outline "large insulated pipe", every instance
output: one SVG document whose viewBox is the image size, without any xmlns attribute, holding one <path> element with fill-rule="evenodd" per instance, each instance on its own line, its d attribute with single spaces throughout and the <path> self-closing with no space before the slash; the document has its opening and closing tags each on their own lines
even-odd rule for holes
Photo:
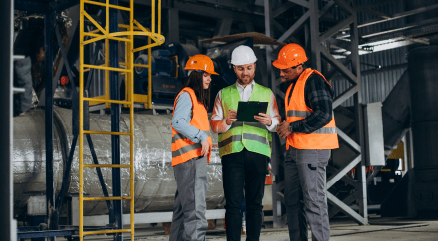
<svg viewBox="0 0 438 241">
<path fill-rule="evenodd" d="M 135 128 L 134 160 L 135 164 L 135 212 L 171 211 L 173 204 L 176 185 L 171 164 L 171 115 L 163 115 L 135 114 L 134 122 Z M 30 196 L 41 195 L 45 194 L 45 161 L 44 126 L 44 110 L 36 109 L 14 118 L 14 211 L 15 215 L 25 215 L 27 202 Z M 66 162 L 73 138 L 72 131 L 72 114 L 71 110 L 54 107 L 54 114 L 55 125 L 54 134 L 54 169 L 55 189 L 58 194 L 62 184 L 63 169 Z M 223 199 L 222 176 L 222 169 L 216 148 L 212 155 L 212 159 L 208 167 L 207 209 L 214 209 L 220 205 Z M 107 135 L 92 135 L 93 144 L 100 164 L 111 164 L 111 137 Z M 103 196 L 99 180 L 94 168 L 86 168 L 84 175 L 84 190 L 87 196 Z M 98 131 L 109 131 L 111 127 L 111 117 L 107 115 L 90 114 L 90 129 Z M 105 201 L 86 201 L 84 208 L 84 215 L 108 214 L 108 209 Z M 69 193 L 77 194 L 79 190 L 78 167 L 78 146 L 76 146 L 72 167 L 69 189 Z M 121 136 L 121 164 L 129 164 L 129 137 Z M 129 190 L 129 170 L 122 169 L 122 194 L 127 194 Z M 101 168 L 108 189 L 111 195 L 112 176 L 110 168 Z M 122 114 L 120 121 L 120 131 L 126 132 L 129 125 L 129 115 Z M 93 163 L 88 144 L 84 143 L 84 163 Z M 123 202 L 124 212 L 129 212 L 129 202 Z M 213 142 L 217 144 L 217 135 L 213 135 Z"/>
<path fill-rule="evenodd" d="M 438 142 L 438 76 L 438 46 L 432 46 L 417 47 L 410 50 L 408 57 L 408 67 L 410 79 L 411 99 L 412 133 L 413 139 L 414 165 L 416 181 L 414 189 L 415 206 L 419 215 L 423 216 L 427 215 L 438 216 L 438 150 L 437 146 Z"/>
</svg>

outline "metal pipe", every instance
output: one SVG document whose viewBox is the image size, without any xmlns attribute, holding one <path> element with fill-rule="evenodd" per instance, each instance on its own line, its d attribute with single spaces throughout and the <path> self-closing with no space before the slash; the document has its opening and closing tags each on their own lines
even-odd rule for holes
<svg viewBox="0 0 438 241">
<path fill-rule="evenodd" d="M 84 92 L 82 91 L 84 88 L 84 34 L 83 36 L 84 30 L 84 21 L 85 5 L 83 1 L 81 1 L 80 6 L 80 19 L 79 23 L 80 27 L 79 60 L 79 93 L 79 154 L 79 175 L 78 173 L 79 179 L 79 235 L 80 241 L 82 241 L 84 236 L 83 225 L 84 206 L 83 203 L 84 199 L 83 195 L 84 191 L 84 186 L 83 177 L 84 179 L 83 170 L 83 147 L 84 137 L 83 124 L 84 112 L 83 114 L 84 105 L 83 101 L 84 97 Z"/>
<path fill-rule="evenodd" d="M 155 1 L 157 0 L 152 0 L 151 3 L 151 31 L 154 35 L 155 31 L 155 7 L 156 9 L 155 5 Z"/>
<path fill-rule="evenodd" d="M 0 108 L 0 114 L 3 118 L 0 118 L 0 146 L 4 147 L 0 153 L 0 157 L 2 161 L 0 161 L 0 183 L 2 183 L 2 188 L 0 188 L 0 232 L 4 240 L 16 240 L 16 225 L 13 216 L 13 170 L 12 166 L 13 160 L 13 101 L 12 97 L 13 81 L 13 42 L 14 4 L 14 0 L 0 1 L 0 22 L 1 20 L 0 31 L 2 34 L 2 43 L 0 46 L 0 74 L 2 77 L 2 81 L 0 81 L 0 103 L 2 103 L 2 108 Z"/>
<path fill-rule="evenodd" d="M 167 211 L 172 210 L 176 185 L 171 164 L 171 115 L 154 115 L 136 112 L 134 120 L 134 157 L 135 207 L 135 213 Z M 14 178 L 14 216 L 25 216 L 29 195 L 39 195 L 45 191 L 45 144 L 40 140 L 44 138 L 44 128 L 39 128 L 44 122 L 44 111 L 40 109 L 35 109 L 14 118 L 14 150 L 13 154 Z M 68 148 L 72 145 L 74 138 L 72 127 L 72 110 L 54 107 L 55 128 L 54 133 L 54 165 L 55 189 L 58 194 L 62 186 L 63 170 L 67 168 Z M 223 197 L 222 178 L 222 168 L 217 153 L 217 148 L 213 148 L 211 161 L 208 166 L 208 176 L 207 205 L 208 209 L 214 209 L 219 206 Z M 92 135 L 95 151 L 100 164 L 111 164 L 111 140 L 110 135 Z M 82 191 L 93 197 L 103 196 L 99 180 L 94 168 L 84 168 Z M 70 184 L 67 188 L 69 194 L 79 193 L 79 168 L 78 155 L 79 149 L 77 143 L 70 176 Z M 95 202 L 84 202 L 83 209 L 84 216 L 108 214 L 108 208 L 105 201 L 97 201 Z M 111 126 L 110 115 L 90 114 L 90 128 L 96 130 L 109 130 Z M 126 141 L 121 141 L 121 158 L 123 164 L 127 164 L 129 160 L 128 151 L 131 145 Z M 88 164 L 93 164 L 93 158 L 90 150 L 85 143 L 83 153 L 83 163 Z M 129 130 L 130 115 L 121 114 L 121 131 Z M 122 168 L 122 187 L 129 187 L 129 168 Z M 111 186 L 111 168 L 102 168 L 102 173 L 107 186 Z M 123 205 L 124 213 L 129 212 L 129 203 L 125 201 Z M 213 133 L 213 144 L 217 144 L 217 135 Z M 128 189 L 122 190 L 124 195 L 129 193 Z"/>
<path fill-rule="evenodd" d="M 53 91 L 52 93 L 53 85 L 53 50 L 51 40 L 52 42 L 52 35 L 55 13 L 51 12 L 45 14 L 45 77 L 46 81 L 45 92 L 45 130 L 46 152 L 46 189 L 48 224 L 50 230 L 57 230 L 57 211 L 55 207 L 54 176 L 53 175 L 53 155 L 54 151 L 53 146 L 53 137 L 54 133 L 53 126 Z"/>
<path fill-rule="evenodd" d="M 111 70 L 110 75 L 110 100 L 120 100 L 119 91 L 119 73 Z M 120 132 L 120 104 L 111 103 L 111 132 Z M 109 42 L 110 60 L 109 58 L 110 67 L 115 68 L 119 68 L 119 57 L 118 53 L 119 49 L 119 42 L 111 39 Z M 121 175 L 120 168 L 112 168 L 112 181 L 113 197 L 120 197 L 122 192 L 121 187 Z M 114 224 L 113 222 L 115 228 L 120 229 L 123 227 L 122 216 L 122 200 L 113 200 Z M 112 164 L 120 164 L 120 135 L 111 135 L 112 155 Z M 109 10 L 109 33 L 118 32 L 118 10 L 111 8 Z M 116 233 L 114 239 L 114 240 L 121 241 L 123 237 L 122 233 Z M 109 0 L 109 4 L 114 5 L 118 5 L 118 0 Z"/>
<path fill-rule="evenodd" d="M 129 113 L 130 119 L 130 152 L 130 190 L 129 192 L 131 197 L 130 204 L 130 222 L 131 236 L 131 240 L 134 240 L 134 235 L 135 231 L 134 226 L 135 197 L 134 180 L 135 176 L 134 167 L 134 133 L 135 135 L 134 128 L 134 73 L 133 71 L 127 76 L 127 80 L 129 80 L 129 100 L 126 95 L 125 97 L 130 103 L 130 109 Z M 134 53 L 127 50 L 132 50 L 134 47 L 134 36 L 129 36 L 130 42 L 125 44 L 131 46 L 127 47 L 125 53 L 127 57 L 126 62 L 130 64 L 130 69 L 134 70 Z M 134 1 L 132 0 L 130 2 L 130 19 L 129 30 L 134 32 Z"/>
</svg>

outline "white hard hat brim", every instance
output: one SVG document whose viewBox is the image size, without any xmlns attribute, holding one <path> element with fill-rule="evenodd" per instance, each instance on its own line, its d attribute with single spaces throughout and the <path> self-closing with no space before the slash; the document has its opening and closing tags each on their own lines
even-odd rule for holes
<svg viewBox="0 0 438 241">
<path fill-rule="evenodd" d="M 256 59 L 254 60 L 244 61 L 236 62 L 238 61 L 232 62 L 230 63 L 234 65 L 236 66 L 243 65 L 252 64 L 250 63 L 254 63 L 258 60 Z"/>
</svg>

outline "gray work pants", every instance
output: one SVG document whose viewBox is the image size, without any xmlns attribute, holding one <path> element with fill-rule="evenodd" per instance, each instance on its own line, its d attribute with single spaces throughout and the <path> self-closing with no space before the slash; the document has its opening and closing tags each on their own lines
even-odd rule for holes
<svg viewBox="0 0 438 241">
<path fill-rule="evenodd" d="M 184 163 L 174 166 L 174 173 L 177 185 L 173 209 L 173 214 L 169 241 L 190 241 L 188 240 L 204 241 L 207 227 L 208 225 L 205 215 L 206 209 L 207 175 L 207 157 L 203 157 L 199 158 L 194 158 Z"/>
<path fill-rule="evenodd" d="M 307 225 L 309 224 L 312 234 L 312 240 L 323 241 L 329 240 L 330 236 L 330 229 L 327 208 L 325 188 L 326 182 L 325 178 L 326 172 L 326 168 L 330 154 L 330 150 L 300 150 L 291 147 L 286 154 L 284 169 L 285 173 L 284 188 L 284 193 L 290 240 L 292 241 L 296 240 L 307 241 L 308 232 Z"/>
</svg>

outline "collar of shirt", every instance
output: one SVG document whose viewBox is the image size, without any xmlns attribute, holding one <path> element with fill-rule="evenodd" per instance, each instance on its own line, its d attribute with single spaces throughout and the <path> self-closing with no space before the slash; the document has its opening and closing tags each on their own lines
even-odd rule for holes
<svg viewBox="0 0 438 241">
<path fill-rule="evenodd" d="M 252 82 L 246 86 L 244 88 L 237 80 L 236 82 L 236 86 L 238 90 L 240 95 L 241 101 L 248 101 L 250 99 L 252 91 L 255 85 L 255 81 L 253 79 Z"/>
</svg>

